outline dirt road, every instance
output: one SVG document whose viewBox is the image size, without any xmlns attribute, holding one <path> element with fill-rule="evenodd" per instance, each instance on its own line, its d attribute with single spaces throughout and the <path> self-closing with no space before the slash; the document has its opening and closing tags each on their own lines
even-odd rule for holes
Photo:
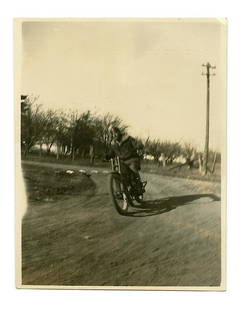
<svg viewBox="0 0 249 310">
<path fill-rule="evenodd" d="M 220 285 L 221 269 L 221 247 L 220 184 L 161 176 L 150 174 L 143 175 L 143 178 L 148 180 L 147 191 L 145 198 L 146 202 L 141 208 L 131 208 L 128 216 L 120 216 L 111 204 L 108 193 L 107 176 L 102 169 L 97 169 L 99 173 L 93 172 L 91 177 L 96 185 L 95 189 L 78 196 L 52 203 L 30 204 L 23 220 L 22 238 L 23 284 L 30 285 L 122 286 L 216 286 Z M 59 168 L 69 168 L 67 166 L 50 164 Z M 77 167 L 69 166 L 72 169 Z"/>
</svg>

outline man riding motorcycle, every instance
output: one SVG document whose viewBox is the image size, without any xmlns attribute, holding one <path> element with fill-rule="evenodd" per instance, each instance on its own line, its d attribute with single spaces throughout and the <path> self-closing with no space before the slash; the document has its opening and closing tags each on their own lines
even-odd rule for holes
<svg viewBox="0 0 249 310">
<path fill-rule="evenodd" d="M 118 156 L 125 167 L 127 167 L 133 172 L 134 176 L 134 184 L 139 194 L 143 194 L 145 191 L 140 177 L 139 170 L 141 169 L 140 162 L 140 157 L 138 152 L 141 152 L 144 147 L 142 143 L 140 143 L 130 136 L 122 133 L 118 127 L 111 127 L 112 140 L 110 152 L 107 155 L 107 159 L 114 158 L 112 157 Z M 121 168 L 122 170 L 122 165 Z"/>
</svg>

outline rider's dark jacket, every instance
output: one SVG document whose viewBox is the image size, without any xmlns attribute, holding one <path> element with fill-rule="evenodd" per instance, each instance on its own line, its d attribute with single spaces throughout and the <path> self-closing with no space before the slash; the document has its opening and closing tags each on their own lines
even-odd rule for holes
<svg viewBox="0 0 249 310">
<path fill-rule="evenodd" d="M 115 156 L 119 156 L 123 161 L 128 160 L 134 158 L 139 158 L 138 150 L 140 150 L 143 148 L 143 144 L 138 142 L 134 138 L 130 136 L 124 135 L 121 140 L 120 142 L 116 141 L 113 141 L 111 145 L 111 149 L 107 156 L 107 158 L 111 158 Z"/>
</svg>

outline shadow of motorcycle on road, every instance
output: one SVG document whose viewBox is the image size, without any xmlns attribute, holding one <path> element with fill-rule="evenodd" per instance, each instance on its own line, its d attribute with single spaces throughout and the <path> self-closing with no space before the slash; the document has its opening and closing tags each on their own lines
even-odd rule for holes
<svg viewBox="0 0 249 310">
<path fill-rule="evenodd" d="M 134 211 L 129 212 L 125 215 L 127 216 L 138 217 L 142 217 L 158 215 L 164 213 L 169 212 L 179 207 L 190 205 L 193 201 L 203 198 L 208 198 L 212 201 L 220 201 L 219 197 L 213 194 L 195 194 L 197 195 L 193 195 L 177 196 L 169 197 L 153 200 L 148 200 L 143 202 L 142 204 L 135 206 Z M 207 202 L 210 203 L 210 201 Z"/>
</svg>

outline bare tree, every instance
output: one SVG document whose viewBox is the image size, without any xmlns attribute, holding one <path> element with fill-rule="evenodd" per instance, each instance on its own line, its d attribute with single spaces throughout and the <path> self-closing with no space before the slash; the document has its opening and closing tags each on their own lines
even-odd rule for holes
<svg viewBox="0 0 249 310">
<path fill-rule="evenodd" d="M 113 126 L 118 127 L 124 134 L 128 127 L 128 126 L 124 124 L 122 120 L 117 116 L 115 116 L 109 113 L 108 113 L 103 116 L 97 116 L 94 120 L 95 133 L 96 137 L 96 141 L 102 145 L 103 145 L 104 151 L 106 153 L 110 145 L 112 138 L 110 130 L 110 127 Z"/>
<path fill-rule="evenodd" d="M 60 119 L 57 111 L 51 110 L 50 109 L 44 112 L 45 121 L 45 125 L 44 132 L 41 142 L 41 143 L 46 145 L 47 153 L 49 156 L 51 148 L 55 143 L 57 139 L 57 130 L 59 125 Z"/>
<path fill-rule="evenodd" d="M 46 118 L 44 113 L 41 109 L 41 104 L 36 103 L 39 97 L 27 97 L 25 101 L 25 105 L 22 106 L 21 121 L 21 142 L 22 150 L 25 157 L 29 153 L 30 149 L 42 139 L 45 130 Z"/>
<path fill-rule="evenodd" d="M 176 157 L 177 158 L 181 153 L 182 149 L 180 143 L 176 142 L 172 142 L 166 141 L 161 143 L 161 148 L 162 152 L 165 156 L 166 157 L 165 160 L 167 164 L 172 164 Z"/>
<path fill-rule="evenodd" d="M 182 154 L 183 156 L 186 160 L 186 164 L 191 170 L 194 166 L 194 162 L 197 158 L 197 153 L 195 148 L 189 143 L 185 143 L 184 147 L 182 149 Z"/>
</svg>

